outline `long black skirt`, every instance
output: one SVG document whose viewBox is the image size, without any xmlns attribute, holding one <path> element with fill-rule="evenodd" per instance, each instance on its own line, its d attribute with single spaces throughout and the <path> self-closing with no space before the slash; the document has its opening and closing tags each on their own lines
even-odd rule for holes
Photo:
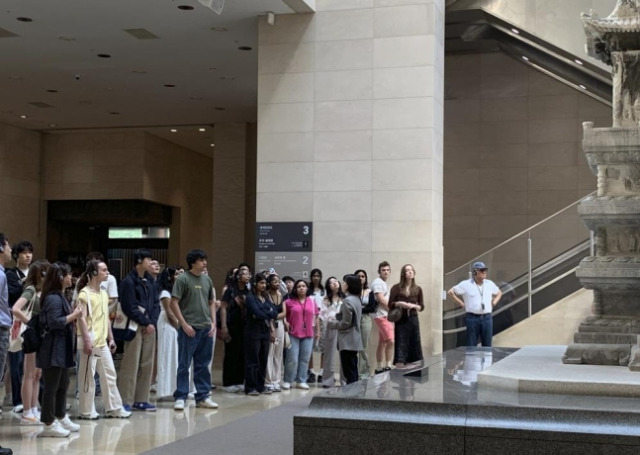
<svg viewBox="0 0 640 455">
<path fill-rule="evenodd" d="M 419 324 L 418 315 L 412 314 L 408 316 L 406 314 L 401 320 L 395 323 L 395 335 L 394 358 L 394 363 L 399 364 L 403 364 L 415 362 L 423 359 L 421 344 Z"/>
</svg>

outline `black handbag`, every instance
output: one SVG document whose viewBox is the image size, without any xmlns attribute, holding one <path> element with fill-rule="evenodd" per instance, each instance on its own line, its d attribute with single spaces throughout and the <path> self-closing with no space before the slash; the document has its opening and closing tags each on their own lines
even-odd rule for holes
<svg viewBox="0 0 640 455">
<path fill-rule="evenodd" d="M 362 311 L 363 314 L 371 314 L 376 312 L 378 307 L 378 303 L 376 295 L 374 292 L 370 292 L 369 295 L 368 302 L 367 304 L 363 306 Z"/>
<path fill-rule="evenodd" d="M 389 322 L 393 322 L 393 323 L 397 322 L 401 320 L 404 314 L 404 312 L 402 308 L 398 307 L 394 307 L 393 309 L 388 312 L 387 318 Z"/>
</svg>

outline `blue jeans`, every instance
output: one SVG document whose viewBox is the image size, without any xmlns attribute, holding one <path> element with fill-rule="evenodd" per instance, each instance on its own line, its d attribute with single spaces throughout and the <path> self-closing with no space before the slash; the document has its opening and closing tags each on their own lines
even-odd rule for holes
<svg viewBox="0 0 640 455">
<path fill-rule="evenodd" d="M 291 345 L 287 353 L 284 377 L 284 382 L 291 383 L 295 382 L 300 383 L 307 383 L 308 367 L 312 353 L 313 343 L 313 338 L 298 338 L 294 336 L 290 336 Z"/>
<path fill-rule="evenodd" d="M 477 346 L 479 339 L 483 347 L 491 347 L 492 343 L 493 325 L 493 317 L 490 313 L 482 316 L 467 312 L 465 320 L 467 329 L 467 346 L 471 346 L 473 347 Z"/>
<path fill-rule="evenodd" d="M 178 328 L 178 365 L 176 386 L 176 390 L 173 395 L 174 399 L 179 399 L 186 400 L 189 392 L 189 371 L 192 360 L 194 365 L 194 382 L 196 390 L 195 398 L 196 402 L 202 401 L 210 396 L 211 382 L 211 374 L 209 368 L 209 364 L 212 359 L 213 339 L 209 335 L 210 327 L 201 329 L 195 329 L 195 336 L 192 338 L 187 336 L 182 328 Z"/>
<path fill-rule="evenodd" d="M 0 327 L 0 380 L 2 380 L 4 374 L 6 362 L 8 355 L 8 350 L 10 342 L 10 327 Z"/>
</svg>

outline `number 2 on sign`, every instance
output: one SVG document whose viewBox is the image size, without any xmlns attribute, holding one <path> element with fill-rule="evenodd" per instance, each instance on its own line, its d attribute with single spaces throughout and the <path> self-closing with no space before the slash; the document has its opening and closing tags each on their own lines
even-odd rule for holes
<svg viewBox="0 0 640 455">
<path fill-rule="evenodd" d="M 302 263 L 303 265 L 307 265 L 309 262 L 309 257 L 307 256 L 303 256 L 302 259 Z"/>
</svg>

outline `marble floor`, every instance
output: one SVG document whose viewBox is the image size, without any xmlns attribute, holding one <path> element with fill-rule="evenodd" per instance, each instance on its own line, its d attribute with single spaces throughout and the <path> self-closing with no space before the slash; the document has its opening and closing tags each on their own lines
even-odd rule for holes
<svg viewBox="0 0 640 455">
<path fill-rule="evenodd" d="M 218 410 L 196 409 L 194 400 L 189 400 L 184 412 L 173 411 L 173 401 L 156 401 L 157 411 L 149 413 L 136 412 L 128 419 L 101 419 L 94 421 L 73 420 L 81 426 L 80 431 L 67 438 L 37 438 L 41 426 L 20 426 L 20 414 L 14 414 L 10 405 L 4 406 L 0 421 L 0 446 L 11 448 L 16 455 L 53 454 L 63 453 L 67 455 L 84 454 L 116 454 L 120 455 L 141 453 L 145 451 L 225 424 L 323 390 L 321 386 L 313 385 L 309 391 L 294 389 L 280 393 L 249 398 L 242 393 L 234 394 L 223 392 L 220 386 L 212 392 L 212 399 L 219 404 Z M 73 397 L 74 382 L 72 382 L 68 401 L 71 405 L 70 416 L 76 416 L 77 402 Z M 221 366 L 217 360 L 214 364 L 213 379 L 215 384 L 221 384 Z M 96 398 L 96 405 L 98 410 L 102 409 L 101 398 Z M 222 359 L 222 355 L 216 354 L 216 360 Z M 0 388 L 0 398 L 4 391 Z"/>
</svg>

